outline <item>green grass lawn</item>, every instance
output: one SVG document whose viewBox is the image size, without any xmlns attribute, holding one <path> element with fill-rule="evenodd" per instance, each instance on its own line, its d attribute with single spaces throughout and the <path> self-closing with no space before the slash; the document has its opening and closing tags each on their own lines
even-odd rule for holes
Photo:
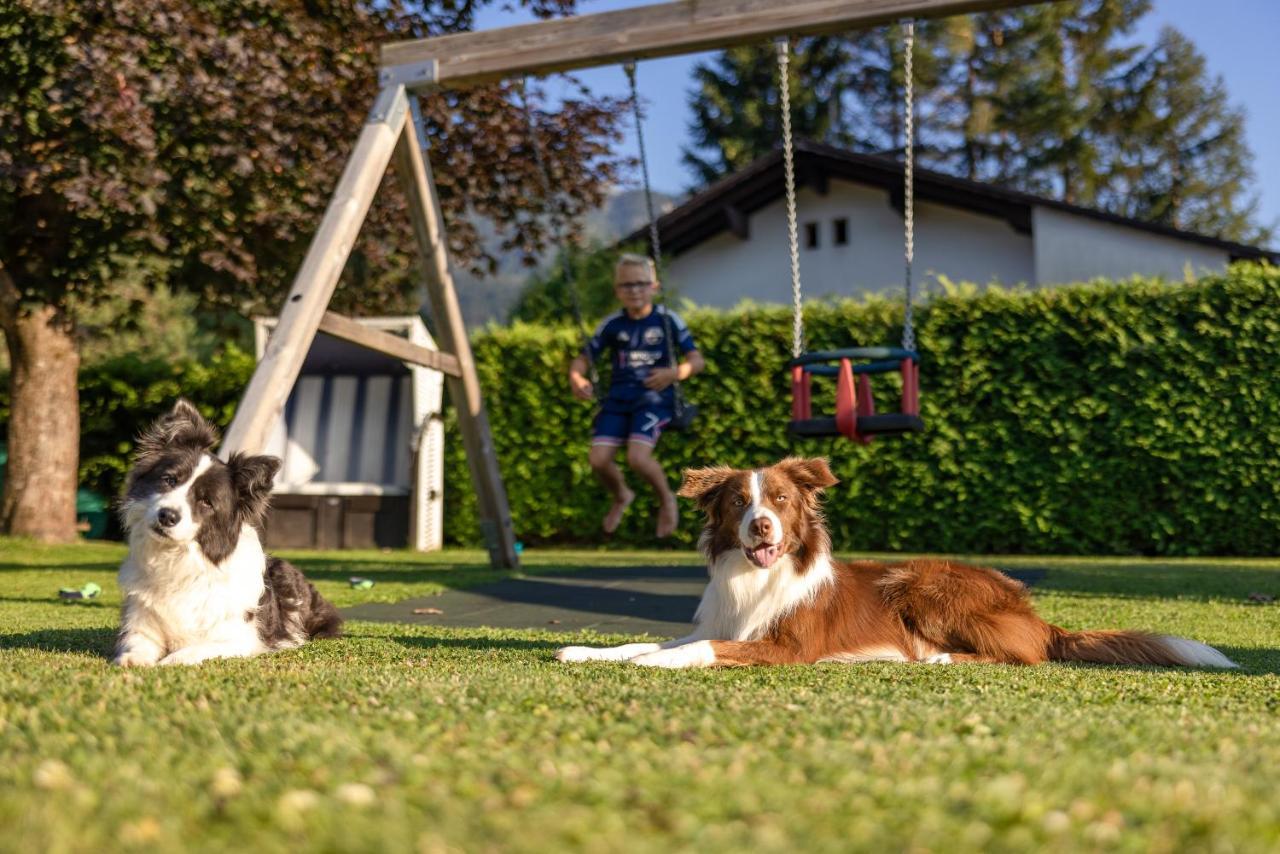
<svg viewBox="0 0 1280 854">
<path fill-rule="evenodd" d="M 1280 605 L 1248 604 L 1249 592 L 1280 594 L 1280 562 L 1232 560 L 1161 561 L 1018 558 L 991 563 L 1050 569 L 1034 593 L 1043 616 L 1070 628 L 1136 627 L 1186 635 L 1218 645 L 1244 666 L 1232 673 L 1134 668 L 868 665 L 659 672 L 619 665 L 557 665 L 551 655 L 559 644 L 607 639 L 545 631 L 469 630 L 355 622 L 346 638 L 272 656 L 186 668 L 119 671 L 106 664 L 118 615 L 114 570 L 124 550 L 108 543 L 58 548 L 0 541 L 0 851 L 91 851 L 126 849 L 352 850 L 659 851 L 694 849 L 770 851 L 979 850 L 1276 851 L 1280 838 Z M 290 554 L 339 604 L 393 600 L 492 579 L 480 553 L 454 551 L 426 557 L 399 553 Z M 530 552 L 526 570 L 696 560 L 691 553 Z M 56 589 L 93 580 L 105 588 L 101 600 L 81 605 L 56 602 Z M 376 587 L 360 592 L 344 584 L 351 573 L 375 578 Z"/>
</svg>

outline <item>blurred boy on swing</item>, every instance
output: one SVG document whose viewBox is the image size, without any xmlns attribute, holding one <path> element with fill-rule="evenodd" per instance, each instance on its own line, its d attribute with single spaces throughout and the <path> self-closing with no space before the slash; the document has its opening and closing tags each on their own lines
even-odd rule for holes
<svg viewBox="0 0 1280 854">
<path fill-rule="evenodd" d="M 654 488 L 660 501 L 656 533 L 657 538 L 669 537 L 678 526 L 678 507 L 664 471 L 653 453 L 662 432 L 674 414 L 675 384 L 703 371 L 705 364 L 684 321 L 664 305 L 655 306 L 653 300 L 660 287 L 652 260 L 644 256 L 626 253 L 619 258 L 614 271 L 614 292 L 622 307 L 600 323 L 581 354 L 574 358 L 569 369 L 570 386 L 577 399 L 594 401 L 596 390 L 586 375 L 590 365 L 608 349 L 612 351 L 612 371 L 609 390 L 595 419 L 589 459 L 592 468 L 614 500 L 601 524 L 606 533 L 614 532 L 635 496 L 616 463 L 617 449 L 626 444 L 628 465 Z M 672 366 L 672 352 L 683 353 L 684 361 Z M 674 338 L 674 348 L 667 341 L 668 329 Z"/>
</svg>

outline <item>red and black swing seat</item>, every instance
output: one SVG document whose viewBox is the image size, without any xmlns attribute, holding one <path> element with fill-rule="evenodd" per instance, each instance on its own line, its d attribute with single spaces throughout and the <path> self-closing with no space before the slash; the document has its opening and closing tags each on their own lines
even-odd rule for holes
<svg viewBox="0 0 1280 854">
<path fill-rule="evenodd" d="M 923 430 L 924 424 L 919 415 L 919 357 L 916 352 L 893 347 L 868 347 L 815 352 L 802 355 L 789 362 L 792 386 L 792 418 L 788 430 L 794 435 L 804 437 L 830 437 L 843 436 L 867 445 L 875 436 L 904 434 Z M 896 413 L 876 413 L 870 382 L 870 374 L 901 372 L 903 389 L 901 411 Z M 811 401 L 811 376 L 836 376 L 836 412 L 834 417 L 813 417 Z M 854 360 L 867 360 L 856 365 Z"/>
</svg>

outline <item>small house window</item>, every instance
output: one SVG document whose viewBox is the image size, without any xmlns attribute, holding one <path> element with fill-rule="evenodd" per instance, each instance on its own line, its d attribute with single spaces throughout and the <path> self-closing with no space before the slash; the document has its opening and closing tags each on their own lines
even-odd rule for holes
<svg viewBox="0 0 1280 854">
<path fill-rule="evenodd" d="M 839 246 L 848 245 L 848 222 L 847 218 L 838 218 L 834 220 L 834 244 Z"/>
<path fill-rule="evenodd" d="M 819 245 L 819 232 L 818 223 L 811 222 L 805 224 L 805 245 L 807 249 L 816 249 Z"/>
</svg>

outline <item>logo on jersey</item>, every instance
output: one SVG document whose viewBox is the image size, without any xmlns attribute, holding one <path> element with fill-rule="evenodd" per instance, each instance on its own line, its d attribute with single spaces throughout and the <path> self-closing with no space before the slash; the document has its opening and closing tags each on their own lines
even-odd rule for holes
<svg viewBox="0 0 1280 854">
<path fill-rule="evenodd" d="M 644 330 L 643 339 L 646 346 L 654 346 L 659 344 L 663 341 L 664 335 L 663 330 L 659 327 L 649 327 Z"/>
</svg>

